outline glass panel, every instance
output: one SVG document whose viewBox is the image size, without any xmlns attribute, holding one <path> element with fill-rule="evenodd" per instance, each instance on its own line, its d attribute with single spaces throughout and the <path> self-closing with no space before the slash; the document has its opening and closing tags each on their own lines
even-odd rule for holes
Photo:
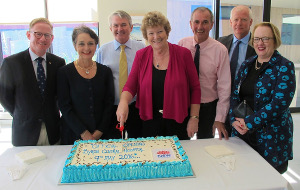
<svg viewBox="0 0 300 190">
<path fill-rule="evenodd" d="M 65 59 L 66 63 L 69 63 L 76 59 L 78 55 L 77 54 L 73 46 L 71 37 L 73 29 L 77 26 L 84 24 L 94 30 L 98 34 L 98 22 L 86 22 L 84 23 L 53 23 L 54 28 L 53 31 L 54 35 L 54 39 L 52 45 L 52 52 L 57 55 Z M 3 58 L 27 49 L 29 46 L 29 41 L 26 36 L 26 32 L 29 28 L 28 24 L 0 24 L 1 40 L 2 56 L 0 54 L 0 58 L 3 56 Z M 0 59 L 1 64 L 2 59 Z M 95 61 L 95 56 L 94 59 Z"/>
<path fill-rule="evenodd" d="M 233 33 L 232 27 L 230 25 L 230 17 L 231 9 L 236 6 L 238 5 L 245 5 L 249 7 L 252 11 L 253 15 L 253 21 L 250 31 L 252 31 L 253 27 L 257 24 L 263 21 L 263 1 L 258 1 L 256 0 L 252 1 L 248 1 L 244 4 L 243 4 L 244 0 L 243 1 L 227 0 L 221 0 L 220 15 L 220 22 L 219 35 L 220 37 L 225 36 L 226 36 Z"/>
<path fill-rule="evenodd" d="M 87 1 L 79 0 L 66 1 L 58 0 L 49 0 L 47 1 L 48 7 L 48 17 L 51 22 L 70 21 L 94 21 L 98 20 L 97 6 L 97 0 L 91 0 Z"/>
<path fill-rule="evenodd" d="M 179 40 L 185 37 L 189 36 L 193 36 L 193 33 L 190 27 L 190 19 L 192 11 L 196 8 L 201 6 L 206 7 L 213 11 L 213 0 L 200 0 L 196 1 L 176 0 L 167 0 L 167 17 L 171 25 L 172 29 L 169 35 L 168 41 L 172 43 L 177 44 Z M 214 31 L 214 27 L 210 32 L 210 36 L 213 37 Z"/>
<path fill-rule="evenodd" d="M 54 28 L 53 31 L 54 35 L 54 39 L 52 45 L 52 52 L 57 55 L 65 59 L 66 63 L 69 63 L 73 61 L 78 58 L 78 56 L 73 46 L 71 37 L 73 29 L 77 26 L 84 24 L 94 30 L 99 35 L 98 28 L 98 22 L 87 22 L 83 23 L 53 23 Z M 0 58 L 0 66 L 4 58 L 14 54 L 18 53 L 23 51 L 29 47 L 29 41 L 26 36 L 26 32 L 29 28 L 28 24 L 2 24 L 0 27 Z M 0 114 L 5 111 L 0 103 Z M 94 56 L 92 60 L 96 60 L 96 56 Z"/>
<path fill-rule="evenodd" d="M 96 22 L 87 22 L 83 23 L 54 23 L 54 39 L 52 45 L 54 54 L 63 58 L 64 58 L 67 64 L 77 59 L 78 55 L 74 48 L 72 41 L 72 33 L 74 28 L 82 24 L 83 24 L 91 28 L 97 34 L 99 34 L 98 29 L 98 23 Z M 94 55 L 93 60 L 96 60 L 96 55 Z"/>
<path fill-rule="evenodd" d="M 24 0 L 26 1 L 20 0 L 4 0 L 6 1 L 1 1 L 0 12 L 0 23 L 13 23 L 28 22 L 34 19 L 35 18 L 41 17 L 45 17 L 44 1 L 42 0 Z"/>
<path fill-rule="evenodd" d="M 271 8 L 271 22 L 278 27 L 281 33 L 282 45 L 277 50 L 285 57 L 295 63 L 296 79 L 296 92 L 294 98 L 292 102 L 291 107 L 300 107 L 300 90 L 299 83 L 300 77 L 299 79 L 300 73 L 300 39 L 299 35 L 300 27 L 300 4 L 299 0 L 291 0 L 287 1 L 272 1 Z"/>
</svg>

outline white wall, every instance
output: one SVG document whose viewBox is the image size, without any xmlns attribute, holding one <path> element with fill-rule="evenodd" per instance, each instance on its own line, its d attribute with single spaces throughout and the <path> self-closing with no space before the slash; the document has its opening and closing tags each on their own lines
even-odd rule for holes
<svg viewBox="0 0 300 190">
<path fill-rule="evenodd" d="M 100 45 L 108 42 L 113 40 L 114 39 L 112 34 L 110 30 L 109 29 L 108 18 L 110 14 L 117 10 L 123 10 L 133 16 L 142 16 L 146 14 L 147 12 L 152 11 L 158 11 L 162 12 L 166 17 L 167 15 L 167 0 L 152 0 L 148 1 L 140 0 L 98 0 L 99 32 L 100 41 Z"/>
</svg>

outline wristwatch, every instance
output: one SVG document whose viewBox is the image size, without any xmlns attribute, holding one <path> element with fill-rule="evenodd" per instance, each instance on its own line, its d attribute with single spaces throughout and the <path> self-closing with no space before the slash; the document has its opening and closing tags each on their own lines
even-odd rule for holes
<svg viewBox="0 0 300 190">
<path fill-rule="evenodd" d="M 193 115 L 195 116 L 190 116 L 190 118 L 194 118 L 199 120 L 199 116 Z"/>
</svg>

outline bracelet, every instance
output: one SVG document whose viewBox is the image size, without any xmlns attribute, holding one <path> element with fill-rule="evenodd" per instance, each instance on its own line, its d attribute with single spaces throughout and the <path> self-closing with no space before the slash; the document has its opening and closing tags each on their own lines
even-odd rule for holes
<svg viewBox="0 0 300 190">
<path fill-rule="evenodd" d="M 199 120 L 199 116 L 195 116 L 197 115 L 193 116 L 190 116 L 190 118 L 194 118 Z"/>
</svg>

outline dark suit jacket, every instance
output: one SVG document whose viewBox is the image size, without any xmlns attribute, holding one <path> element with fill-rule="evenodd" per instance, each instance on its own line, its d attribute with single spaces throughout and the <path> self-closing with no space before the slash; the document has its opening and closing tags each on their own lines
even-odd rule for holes
<svg viewBox="0 0 300 190">
<path fill-rule="evenodd" d="M 228 54 L 229 54 L 233 40 L 233 34 L 229 34 L 231 35 L 221 37 L 217 39 L 220 42 L 228 49 Z M 246 60 L 255 55 L 256 55 L 256 53 L 254 49 L 251 45 L 248 44 L 245 60 Z M 229 122 L 229 117 L 227 117 L 225 124 L 226 129 L 228 132 L 230 137 L 232 128 Z M 231 85 L 231 91 L 233 88 L 233 79 Z M 250 41 L 250 38 L 249 39 Z"/>
<path fill-rule="evenodd" d="M 37 144 L 41 128 L 41 122 L 45 123 L 48 136 L 49 144 L 56 144 L 60 137 L 60 127 L 59 123 L 60 117 L 59 110 L 57 104 L 56 82 L 57 78 L 57 69 L 65 64 L 65 60 L 61 58 L 49 53 L 46 54 L 47 63 L 46 64 L 47 72 L 46 77 L 46 86 L 44 98 L 41 96 L 36 77 L 29 52 L 29 49 L 5 58 L 0 69 L 0 101 L 2 105 L 13 117 L 12 130 L 12 144 L 15 146 L 29 146 Z"/>
<path fill-rule="evenodd" d="M 217 39 L 220 43 L 221 42 L 228 50 L 229 53 L 230 51 L 233 40 L 233 34 L 229 34 L 231 35 L 221 37 Z M 255 55 L 256 55 L 256 53 L 253 47 L 249 44 L 248 44 L 245 60 Z"/>
</svg>

